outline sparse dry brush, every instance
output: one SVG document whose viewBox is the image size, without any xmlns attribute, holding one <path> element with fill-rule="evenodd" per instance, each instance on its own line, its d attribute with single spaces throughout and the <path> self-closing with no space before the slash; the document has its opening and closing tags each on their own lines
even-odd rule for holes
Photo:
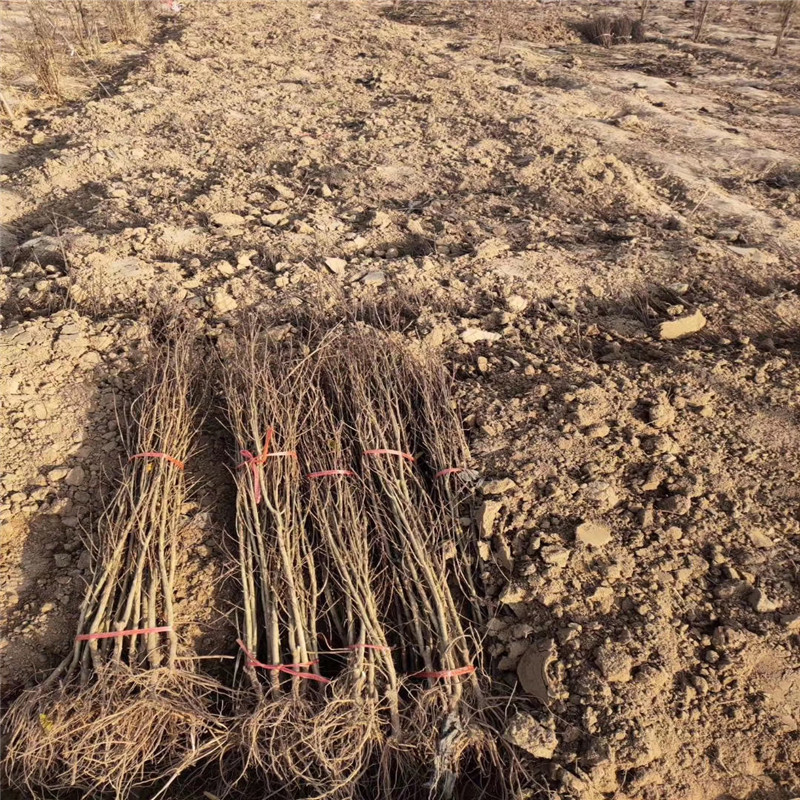
<svg viewBox="0 0 800 800">
<path fill-rule="evenodd" d="M 88 77 L 91 83 L 97 84 L 97 60 L 106 44 L 113 41 L 120 42 L 145 43 L 152 31 L 158 7 L 154 0 L 67 0 L 60 2 L 53 0 L 31 0 L 28 4 L 28 28 L 16 49 L 24 70 L 33 76 L 40 91 L 59 100 L 66 99 L 75 90 L 69 86 L 80 75 Z"/>
<path fill-rule="evenodd" d="M 695 18 L 692 39 L 696 42 L 700 41 L 703 36 L 706 23 L 708 18 L 710 7 L 710 0 L 702 0 L 699 4 L 695 6 Z"/>
<path fill-rule="evenodd" d="M 128 41 L 140 43 L 146 40 L 153 24 L 157 3 L 152 0 L 106 0 L 97 4 L 97 11 L 112 38 L 118 41 Z"/>
<path fill-rule="evenodd" d="M 182 510 L 188 488 L 183 465 L 191 453 L 198 419 L 190 399 L 196 360 L 188 334 L 178 332 L 171 343 L 154 348 L 148 386 L 134 406 L 127 436 L 129 455 L 116 496 L 102 520 L 93 547 L 94 576 L 82 604 L 76 639 L 71 653 L 42 684 L 23 693 L 11 707 L 5 719 L 6 749 L 4 767 L 12 782 L 33 791 L 56 792 L 74 787 L 94 796 L 107 791 L 124 798 L 141 786 L 163 787 L 193 767 L 218 754 L 224 746 L 228 731 L 215 706 L 224 692 L 216 682 L 196 671 L 192 657 L 182 646 L 173 604 Z"/>
</svg>

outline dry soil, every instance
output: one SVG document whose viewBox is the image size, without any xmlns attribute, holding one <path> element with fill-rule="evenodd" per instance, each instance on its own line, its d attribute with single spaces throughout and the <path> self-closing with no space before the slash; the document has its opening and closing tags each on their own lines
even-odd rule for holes
<svg viewBox="0 0 800 800">
<path fill-rule="evenodd" d="M 69 647 L 90 563 L 84 541 L 110 493 L 122 457 L 117 416 L 134 387 L 146 307 L 166 301 L 202 319 L 209 341 L 235 337 L 237 313 L 252 307 L 275 311 L 278 336 L 282 309 L 400 297 L 409 340 L 441 351 L 452 367 L 484 495 L 478 517 L 487 601 L 494 613 L 485 642 L 503 679 L 536 696 L 555 725 L 559 745 L 532 787 L 532 797 L 787 800 L 800 792 L 800 43 L 790 35 L 783 57 L 771 58 L 773 9 L 737 3 L 711 21 L 705 43 L 691 43 L 692 13 L 680 4 L 658 6 L 649 16 L 648 41 L 605 50 L 582 41 L 569 27 L 588 7 L 354 2 L 192 2 L 164 24 L 144 58 L 98 97 L 33 113 L 3 129 L 0 423 L 2 427 L 2 675 L 8 697 L 56 663 Z M 191 467 L 200 489 L 187 509 L 186 582 L 178 599 L 183 630 L 203 654 L 234 652 L 233 591 L 216 589 L 230 568 L 224 538 L 230 530 L 232 446 L 210 414 L 203 455 Z"/>
</svg>

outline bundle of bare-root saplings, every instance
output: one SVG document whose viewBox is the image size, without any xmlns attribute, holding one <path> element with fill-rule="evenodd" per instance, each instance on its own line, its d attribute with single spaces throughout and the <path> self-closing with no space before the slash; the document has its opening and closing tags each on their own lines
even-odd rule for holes
<svg viewBox="0 0 800 800">
<path fill-rule="evenodd" d="M 314 327 L 287 343 L 272 343 L 262 327 L 253 322 L 239 336 L 235 357 L 225 360 L 227 406 L 240 455 L 237 523 L 243 593 L 241 654 L 249 692 L 238 727 L 245 768 L 257 766 L 268 786 L 290 787 L 289 797 L 467 796 L 479 787 L 497 797 L 512 794 L 517 780 L 499 736 L 509 697 L 493 697 L 480 659 L 481 607 L 476 593 L 470 531 L 462 526 L 461 515 L 469 500 L 466 444 L 441 365 L 416 355 L 390 334 L 370 328 L 342 327 L 323 335 Z"/>
<path fill-rule="evenodd" d="M 309 509 L 304 497 L 305 475 L 301 469 L 298 444 L 309 423 L 309 387 L 312 381 L 313 362 L 299 345 L 274 346 L 257 321 L 242 330 L 235 353 L 225 361 L 225 393 L 232 431 L 239 445 L 238 483 L 236 520 L 242 590 L 242 631 L 238 644 L 242 658 L 245 689 L 240 702 L 240 747 L 245 777 L 254 773 L 274 790 L 280 789 L 284 796 L 325 796 L 351 781 L 350 776 L 358 767 L 361 752 L 351 744 L 349 712 L 341 711 L 329 677 L 323 676 L 318 651 L 320 606 L 329 590 L 320 562 L 323 558 L 308 526 Z M 354 734 L 369 739 L 370 720 L 366 721 L 367 731 Z"/>
<path fill-rule="evenodd" d="M 188 494 L 184 466 L 190 455 L 199 419 L 191 399 L 196 363 L 191 336 L 179 331 L 166 344 L 152 345 L 146 387 L 133 406 L 126 434 L 129 455 L 115 496 L 104 514 L 92 543 L 93 576 L 82 605 L 77 635 L 71 652 L 44 682 L 18 696 L 5 717 L 5 769 L 10 780 L 34 797 L 77 788 L 90 797 L 106 794 L 123 798 L 143 787 L 155 792 L 222 753 L 229 728 L 217 709 L 223 687 L 194 668 L 197 662 L 183 645 L 172 602 L 181 527 L 181 508 Z"/>
<path fill-rule="evenodd" d="M 407 796 L 463 796 L 478 788 L 499 797 L 512 792 L 516 778 L 512 761 L 503 758 L 502 721 L 509 706 L 508 697 L 492 697 L 482 661 L 480 645 L 482 611 L 474 586 L 475 561 L 470 543 L 471 531 L 462 527 L 459 510 L 468 504 L 468 452 L 443 368 L 430 357 L 416 356 L 400 338 L 367 327 L 341 335 L 327 388 L 335 397 L 335 407 L 350 434 L 367 506 L 373 544 L 382 554 L 382 572 L 391 583 L 391 602 L 386 604 L 384 626 L 394 632 L 391 640 L 399 672 L 404 676 L 402 715 L 407 726 L 404 737 L 411 756 L 401 766 Z"/>
</svg>

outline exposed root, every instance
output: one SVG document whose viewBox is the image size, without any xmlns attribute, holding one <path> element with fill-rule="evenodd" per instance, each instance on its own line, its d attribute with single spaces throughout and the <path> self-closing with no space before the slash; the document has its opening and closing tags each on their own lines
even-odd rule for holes
<svg viewBox="0 0 800 800">
<path fill-rule="evenodd" d="M 16 785 L 29 789 L 44 787 L 53 792 L 77 788 L 93 795 L 111 791 L 116 797 L 127 797 L 134 788 L 168 783 L 208 759 L 214 752 L 225 747 L 228 731 L 224 718 L 214 710 L 219 700 L 217 683 L 194 673 L 165 668 L 143 672 L 133 670 L 124 665 L 109 665 L 100 669 L 94 682 L 83 687 L 77 681 L 25 691 L 12 706 L 6 718 L 6 770 Z"/>
</svg>

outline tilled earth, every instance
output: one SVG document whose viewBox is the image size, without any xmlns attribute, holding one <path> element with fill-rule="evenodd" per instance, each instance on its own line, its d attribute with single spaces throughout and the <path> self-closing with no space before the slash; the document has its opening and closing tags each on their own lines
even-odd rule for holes
<svg viewBox="0 0 800 800">
<path fill-rule="evenodd" d="M 653 20 L 650 41 L 606 51 L 584 43 L 548 10 L 548 24 L 529 30 L 512 17 L 502 41 L 490 29 L 498 19 L 454 4 L 193 3 L 164 26 L 147 59 L 106 97 L 42 115 L 4 135 L 10 178 L 3 183 L 2 358 L 3 679 L 9 695 L 60 660 L 72 637 L 90 560 L 84 542 L 110 491 L 122 457 L 117 416 L 134 387 L 147 309 L 167 302 L 202 319 L 209 340 L 235 339 L 237 314 L 251 307 L 275 311 L 275 336 L 292 335 L 282 321 L 299 308 L 364 307 L 394 297 L 409 340 L 442 352 L 453 369 L 475 463 L 485 480 L 478 521 L 488 605 L 494 613 L 485 643 L 501 679 L 539 698 L 542 719 L 555 725 L 559 746 L 531 780 L 532 797 L 789 799 L 800 792 L 800 128 L 798 41 L 790 38 L 783 59 L 769 59 L 769 40 L 718 23 L 705 46 L 687 43 L 691 19 L 678 8 Z M 201 654 L 232 653 L 236 639 L 225 535 L 231 531 L 231 445 L 211 412 L 203 454 L 192 467 L 200 490 L 190 506 L 179 612 L 187 636 Z"/>
</svg>

